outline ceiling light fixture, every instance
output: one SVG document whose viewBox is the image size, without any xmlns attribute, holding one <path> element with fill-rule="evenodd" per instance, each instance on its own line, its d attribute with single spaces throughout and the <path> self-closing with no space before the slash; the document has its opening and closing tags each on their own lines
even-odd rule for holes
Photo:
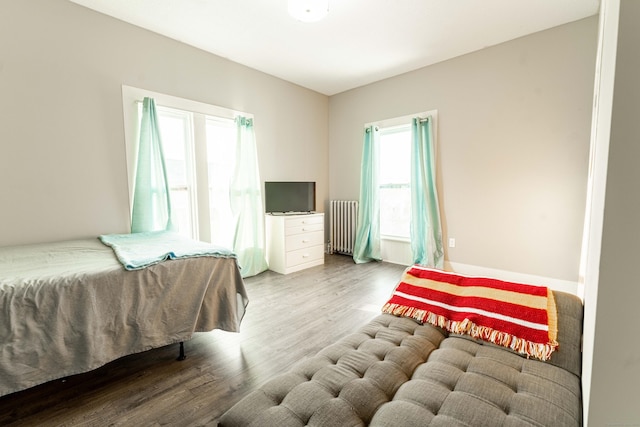
<svg viewBox="0 0 640 427">
<path fill-rule="evenodd" d="M 320 20 L 328 14 L 329 4 L 328 6 L 329 0 L 288 0 L 288 10 L 290 15 L 296 19 L 303 22 L 315 22 Z"/>
</svg>

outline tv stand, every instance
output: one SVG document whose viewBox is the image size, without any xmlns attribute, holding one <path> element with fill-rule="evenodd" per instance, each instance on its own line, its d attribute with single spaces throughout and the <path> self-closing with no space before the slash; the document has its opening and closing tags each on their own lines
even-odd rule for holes
<svg viewBox="0 0 640 427">
<path fill-rule="evenodd" d="M 266 234 L 267 258 L 269 269 L 282 274 L 287 274 L 314 266 L 324 264 L 324 213 L 300 213 L 290 214 L 274 214 L 266 214 Z"/>
</svg>

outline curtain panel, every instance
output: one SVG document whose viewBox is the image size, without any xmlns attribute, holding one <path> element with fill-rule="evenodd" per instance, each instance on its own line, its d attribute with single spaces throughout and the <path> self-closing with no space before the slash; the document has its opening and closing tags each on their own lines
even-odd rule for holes
<svg viewBox="0 0 640 427">
<path fill-rule="evenodd" d="M 244 117 L 237 117 L 235 121 L 237 132 L 236 155 L 236 164 L 230 185 L 230 203 L 232 212 L 235 218 L 235 227 L 233 249 L 237 255 L 243 277 L 253 276 L 267 269 L 266 252 L 264 233 L 264 215 L 258 163 L 257 149 L 253 123 L 253 119 L 248 119 Z"/>
<path fill-rule="evenodd" d="M 380 215 L 379 192 L 379 131 L 377 127 L 371 126 L 365 129 L 361 170 L 359 205 L 356 236 L 354 244 L 354 251 L 353 258 L 356 263 L 363 263 L 381 259 L 380 242 Z"/>
<path fill-rule="evenodd" d="M 416 117 L 412 119 L 411 166 L 411 213 L 410 236 L 413 259 L 413 263 L 442 269 L 444 265 L 444 253 L 438 196 L 436 185 L 436 168 L 432 118 L 421 119 Z"/>
<path fill-rule="evenodd" d="M 153 98 L 145 97 L 143 101 L 142 117 L 141 118 L 135 175 L 131 230 L 132 233 L 166 230 L 173 230 L 171 203 L 169 187 L 155 103 Z"/>
</svg>

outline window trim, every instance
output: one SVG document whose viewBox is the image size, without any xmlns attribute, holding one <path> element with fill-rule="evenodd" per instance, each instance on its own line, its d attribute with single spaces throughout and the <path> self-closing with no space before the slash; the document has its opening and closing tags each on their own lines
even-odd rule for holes
<svg viewBox="0 0 640 427">
<path fill-rule="evenodd" d="M 195 115 L 193 112 L 163 105 L 156 105 L 157 112 L 158 116 L 162 115 L 176 118 L 184 120 L 186 126 L 184 128 L 184 139 L 185 143 L 184 150 L 184 158 L 187 165 L 185 172 L 188 185 L 183 186 L 187 193 L 189 208 L 191 214 L 189 220 L 191 235 L 197 238 L 200 234 L 198 204 L 199 198 L 198 194 L 199 186 L 198 182 L 195 151 L 196 147 L 194 127 Z M 180 189 L 180 187 L 170 186 L 170 190 L 174 191 Z"/>
<path fill-rule="evenodd" d="M 380 120 L 364 124 L 365 129 L 371 126 L 376 126 L 379 128 L 390 128 L 407 124 L 411 124 L 411 120 L 415 117 L 425 118 L 432 115 L 434 121 L 433 126 L 434 136 L 435 138 L 437 127 L 438 110 L 429 110 L 425 111 L 416 113 L 387 119 Z"/>
</svg>

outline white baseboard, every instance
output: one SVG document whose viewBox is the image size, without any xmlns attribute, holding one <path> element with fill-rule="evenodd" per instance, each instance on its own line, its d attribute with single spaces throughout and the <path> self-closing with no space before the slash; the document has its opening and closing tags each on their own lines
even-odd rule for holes
<svg viewBox="0 0 640 427">
<path fill-rule="evenodd" d="M 452 262 L 445 261 L 445 270 L 465 275 L 489 277 L 507 281 L 542 286 L 546 286 L 552 289 L 565 292 L 582 297 L 579 292 L 579 286 L 578 281 L 571 281 L 510 271 Z M 381 251 L 382 259 L 386 262 L 409 266 L 412 262 L 411 248 L 408 242 L 382 239 L 381 242 Z"/>
<path fill-rule="evenodd" d="M 494 278 L 507 281 L 542 286 L 546 286 L 552 289 L 569 293 L 574 295 L 578 295 L 578 282 L 569 281 L 565 280 L 547 277 L 515 272 L 489 268 L 479 266 L 456 263 L 445 262 L 445 270 L 466 275 L 481 276 Z"/>
</svg>

